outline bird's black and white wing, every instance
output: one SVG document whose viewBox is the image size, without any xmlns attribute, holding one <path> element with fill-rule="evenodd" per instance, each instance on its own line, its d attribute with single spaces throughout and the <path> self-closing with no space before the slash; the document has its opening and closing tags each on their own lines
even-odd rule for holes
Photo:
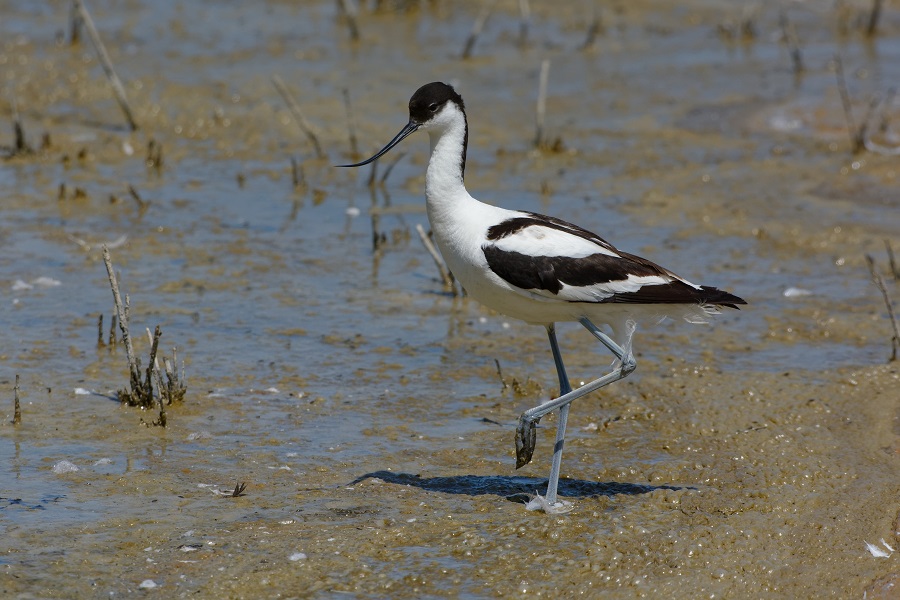
<svg viewBox="0 0 900 600">
<path fill-rule="evenodd" d="M 693 284 L 649 260 L 620 251 L 597 235 L 565 221 L 534 213 L 523 212 L 489 228 L 482 248 L 489 267 L 497 276 L 524 293 L 571 302 L 660 304 L 691 304 L 731 306 L 744 303 L 740 298 L 715 288 Z"/>
</svg>

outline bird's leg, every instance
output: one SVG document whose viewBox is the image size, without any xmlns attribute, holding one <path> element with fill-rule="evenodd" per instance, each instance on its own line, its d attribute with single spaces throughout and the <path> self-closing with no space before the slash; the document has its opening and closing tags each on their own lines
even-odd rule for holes
<svg viewBox="0 0 900 600">
<path fill-rule="evenodd" d="M 555 332 L 552 326 L 547 328 L 551 341 L 551 347 L 560 377 L 561 395 L 557 398 L 525 411 L 520 417 L 516 434 L 517 468 L 525 465 L 531 460 L 536 442 L 535 424 L 545 415 L 557 408 L 566 407 L 576 399 L 625 377 L 635 370 L 636 364 L 631 348 L 631 341 L 635 328 L 635 322 L 627 321 L 625 342 L 622 347 L 601 331 L 588 318 L 583 318 L 579 321 L 587 329 L 617 357 L 619 366 L 609 373 L 576 389 L 562 393 L 565 371 L 556 341 Z M 566 414 L 561 411 L 560 420 L 554 452 L 554 462 L 561 459 Z M 555 490 L 559 473 L 557 464 L 552 470 L 550 486 Z M 552 504 L 556 500 L 550 498 L 550 487 L 548 487 L 548 501 Z"/>
<path fill-rule="evenodd" d="M 568 414 L 570 405 L 566 404 L 559 408 L 559 417 L 547 493 L 546 500 L 550 507 L 556 504 L 558 481 L 560 472 L 562 452 L 564 445 Z M 560 397 L 572 391 L 571 387 L 560 352 L 554 326 L 551 324 L 547 329 L 552 352 L 559 379 Z"/>
<path fill-rule="evenodd" d="M 536 425 L 540 417 L 529 420 L 520 418 L 516 433 L 516 443 L 517 463 L 516 468 L 520 468 L 530 461 L 536 444 Z M 555 333 L 555 325 L 551 324 L 546 327 L 560 383 L 560 396 L 570 392 L 571 388 L 562 359 Z M 557 436 L 557 445 L 561 454 L 562 445 L 565 429 L 565 421 L 569 410 L 565 407 L 565 411 L 561 413 Z"/>
</svg>

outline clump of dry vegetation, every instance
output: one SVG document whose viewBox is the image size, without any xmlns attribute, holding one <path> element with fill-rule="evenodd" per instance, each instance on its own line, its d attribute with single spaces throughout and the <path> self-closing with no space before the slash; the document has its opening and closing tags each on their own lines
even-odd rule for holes
<svg viewBox="0 0 900 600">
<path fill-rule="evenodd" d="M 157 356 L 160 338 L 162 334 L 161 328 L 157 325 L 153 334 L 147 331 L 151 343 L 147 367 L 142 372 L 140 360 L 134 353 L 131 334 L 129 330 L 130 312 L 130 298 L 126 295 L 123 303 L 108 247 L 103 246 L 103 257 L 115 302 L 116 314 L 113 320 L 114 325 L 117 318 L 126 352 L 129 368 L 130 378 L 128 387 L 118 390 L 116 395 L 123 404 L 149 409 L 159 405 L 159 418 L 151 424 L 165 427 L 167 422 L 166 406 L 183 400 L 186 390 L 182 366 L 181 376 L 177 370 L 177 356 L 174 347 L 172 359 L 163 358 L 166 381 L 163 382 L 159 360 Z M 115 344 L 115 335 L 110 331 L 110 342 Z M 154 383 L 159 393 L 154 397 Z M 102 332 L 102 319 L 99 326 Z"/>
</svg>

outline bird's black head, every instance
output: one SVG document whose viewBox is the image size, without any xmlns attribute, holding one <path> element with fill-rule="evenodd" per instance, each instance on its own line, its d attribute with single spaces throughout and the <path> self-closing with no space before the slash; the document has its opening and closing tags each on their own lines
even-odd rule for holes
<svg viewBox="0 0 900 600">
<path fill-rule="evenodd" d="M 440 82 L 432 82 L 421 87 L 414 93 L 409 102 L 409 111 L 411 120 L 421 125 L 433 118 L 449 102 L 456 104 L 464 113 L 464 105 L 462 97 L 450 85 Z"/>
<path fill-rule="evenodd" d="M 465 116 L 463 99 L 450 85 L 439 82 L 434 82 L 425 85 L 418 89 L 410 99 L 409 104 L 410 119 L 406 126 L 383 148 L 370 158 L 358 163 L 338 166 L 343 167 L 359 167 L 370 163 L 376 160 L 398 144 L 406 137 L 421 128 L 428 126 L 429 122 L 440 122 L 441 118 L 434 121 L 448 103 L 453 103 L 459 110 L 463 117 L 464 131 L 461 154 L 461 172 L 464 172 L 465 167 L 468 132 Z M 444 115 L 444 121 L 456 116 Z"/>
</svg>

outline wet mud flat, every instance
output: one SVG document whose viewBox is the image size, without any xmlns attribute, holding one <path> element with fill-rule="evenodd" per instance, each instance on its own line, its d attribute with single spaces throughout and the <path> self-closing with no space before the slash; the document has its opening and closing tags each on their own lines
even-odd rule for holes
<svg viewBox="0 0 900 600">
<path fill-rule="evenodd" d="M 523 595 L 641 597 L 897 597 L 900 367 L 889 362 L 891 322 L 864 260 L 870 253 L 895 300 L 900 291 L 886 269 L 885 241 L 900 249 L 900 200 L 894 124 L 900 115 L 888 91 L 900 78 L 900 13 L 886 6 L 874 36 L 865 35 L 867 4 L 814 7 L 786 3 L 748 11 L 736 2 L 640 3 L 552 8 L 534 3 L 524 41 L 516 2 L 497 2 L 467 60 L 459 57 L 483 5 L 362 4 L 354 42 L 350 23 L 334 2 L 217 7 L 200 19 L 192 3 L 89 4 L 123 82 L 140 129 L 129 132 L 90 44 L 70 45 L 66 10 L 13 2 L 2 20 L 0 119 L 11 124 L 16 104 L 30 149 L 0 163 L 0 284 L 3 422 L 0 426 L 0 589 L 9 597 L 86 597 L 157 594 L 180 597 L 491 597 Z M 416 87 L 434 79 L 451 80 L 466 98 L 471 132 L 466 184 L 476 197 L 570 219 L 693 280 L 732 290 L 751 304 L 705 328 L 670 322 L 637 333 L 635 375 L 573 405 L 560 488 L 574 511 L 557 517 L 525 511 L 524 500 L 545 489 L 555 418 L 544 417 L 533 464 L 514 471 L 513 427 L 521 411 L 556 394 L 555 377 L 544 334 L 445 293 L 413 227 L 426 222 L 421 199 L 427 143 L 415 135 L 382 187 L 367 188 L 367 175 L 331 168 L 352 158 L 351 132 L 362 155 L 381 146 L 405 122 L 405 102 Z M 99 247 L 107 242 L 131 302 L 137 352 L 147 357 L 144 329 L 161 325 L 164 352 L 184 358 L 189 393 L 170 409 L 167 428 L 150 426 L 156 414 L 120 406 L 113 395 L 128 381 L 123 347 L 97 343 L 97 315 L 111 316 L 111 298 Z M 612 360 L 574 326 L 560 326 L 562 349 L 574 380 L 595 378 Z M 838 55 L 857 123 L 872 109 L 869 149 L 853 153 L 836 72 Z M 271 81 L 277 74 L 293 92 L 320 138 L 321 159 Z M 534 148 L 534 114 L 540 64 L 550 59 L 544 148 Z M 11 425 L 14 375 L 19 374 L 22 423 Z"/>
</svg>

